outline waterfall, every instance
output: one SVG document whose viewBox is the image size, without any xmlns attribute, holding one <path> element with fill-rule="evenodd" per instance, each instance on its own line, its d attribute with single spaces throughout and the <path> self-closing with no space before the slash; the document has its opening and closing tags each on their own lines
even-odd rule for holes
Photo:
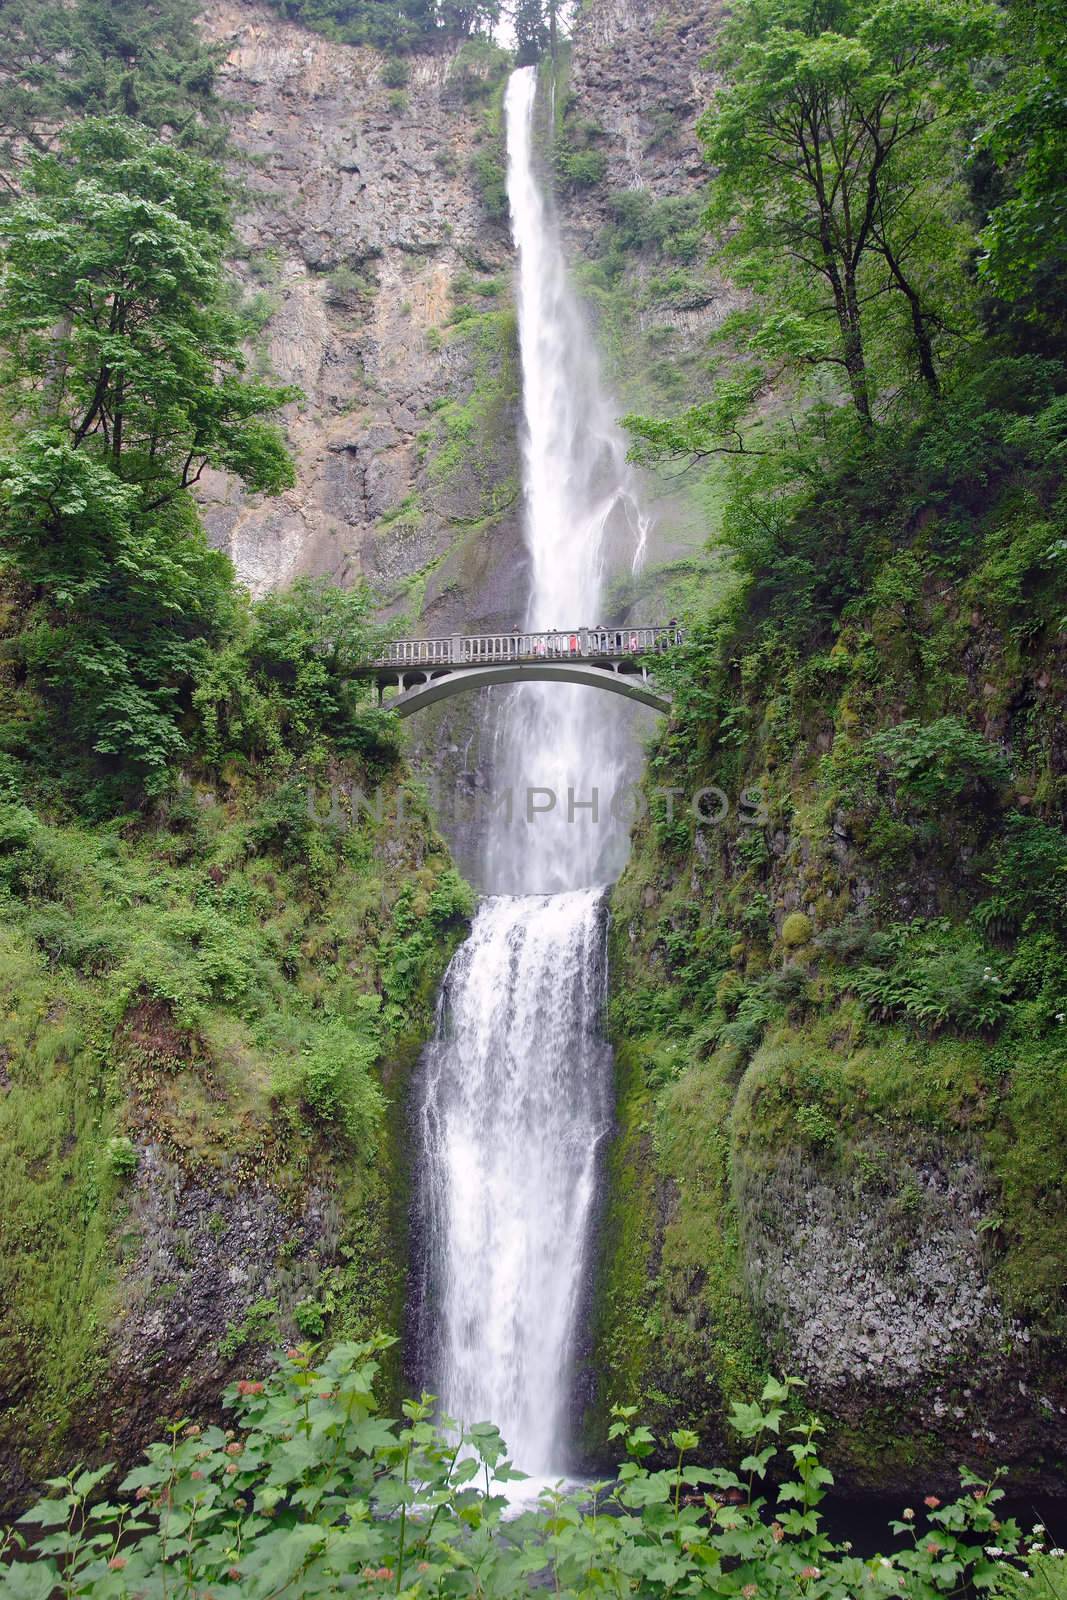
<svg viewBox="0 0 1067 1600">
<path fill-rule="evenodd" d="M 505 103 L 508 141 L 508 194 L 519 267 L 518 313 L 524 408 L 523 450 L 526 532 L 532 578 L 526 623 L 533 631 L 598 625 L 607 570 L 638 566 L 644 554 L 647 533 L 614 412 L 601 383 L 596 352 L 571 289 L 554 216 L 539 183 L 535 159 L 536 71 L 527 67 L 512 74 Z M 515 796 L 512 824 L 492 827 L 487 836 L 486 882 L 510 893 L 551 892 L 613 880 L 625 861 L 629 830 L 625 811 L 612 818 L 611 800 L 633 770 L 635 713 L 597 690 L 533 684 L 509 696 L 499 723 L 494 768 L 497 789 Z M 528 790 L 535 785 L 556 797 L 552 811 L 530 815 Z"/>
<path fill-rule="evenodd" d="M 604 888 L 626 859 L 626 813 L 611 818 L 611 797 L 635 765 L 634 712 L 614 697 L 584 687 L 533 684 L 493 696 L 495 778 L 514 808 L 494 811 L 485 841 L 486 881 L 492 891 L 442 983 L 435 1038 L 424 1054 L 420 1075 L 418 1217 L 423 1259 L 419 1339 L 425 1371 L 444 1412 L 463 1423 L 492 1421 L 500 1428 L 518 1467 L 544 1477 L 567 1468 L 567 1415 L 596 1197 L 599 1158 L 611 1124 L 611 1053 L 600 1031 L 606 972 Z M 524 402 L 523 446 L 526 532 L 531 578 L 527 625 L 534 630 L 598 624 L 606 573 L 642 560 L 647 530 L 592 345 L 570 288 L 554 215 L 538 181 L 535 157 L 536 71 L 527 67 L 513 73 L 507 89 L 508 192 L 519 273 L 518 302 Z"/>
</svg>

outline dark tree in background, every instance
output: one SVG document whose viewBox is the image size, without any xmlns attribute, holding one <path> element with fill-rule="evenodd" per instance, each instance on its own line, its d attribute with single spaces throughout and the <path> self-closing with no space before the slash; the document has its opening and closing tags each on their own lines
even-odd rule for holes
<svg viewBox="0 0 1067 1600">
<path fill-rule="evenodd" d="M 515 0 L 509 12 L 515 31 L 518 66 L 523 66 L 535 63 L 547 55 L 554 60 L 557 54 L 559 38 L 566 29 L 568 8 L 558 0 Z"/>
<path fill-rule="evenodd" d="M 550 50 L 549 24 L 543 0 L 517 0 L 513 13 L 518 65 L 523 66 L 536 63 Z"/>
<path fill-rule="evenodd" d="M 118 112 L 159 132 L 164 129 L 182 145 L 217 155 L 224 142 L 221 109 L 212 92 L 220 51 L 204 44 L 194 23 L 200 7 L 192 0 L 72 0 L 19 0 L 19 4 L 0 4 L 0 168 L 9 191 L 18 186 L 7 174 L 18 167 L 28 150 L 49 148 L 59 127 L 70 118 Z"/>
<path fill-rule="evenodd" d="M 499 0 L 271 0 L 285 15 L 342 42 L 371 44 L 384 49 L 400 51 L 441 38 L 463 38 L 490 31 L 499 19 L 501 11 Z"/>
</svg>

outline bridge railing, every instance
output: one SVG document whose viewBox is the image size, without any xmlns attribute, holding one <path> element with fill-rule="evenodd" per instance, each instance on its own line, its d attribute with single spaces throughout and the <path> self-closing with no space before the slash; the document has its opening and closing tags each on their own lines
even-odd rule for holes
<svg viewBox="0 0 1067 1600">
<path fill-rule="evenodd" d="M 372 669 L 487 665 L 514 660 L 557 660 L 574 658 L 618 660 L 659 653 L 682 642 L 685 633 L 679 626 L 671 625 L 663 627 L 631 627 L 583 628 L 540 632 L 516 631 L 482 635 L 394 641 L 368 667 Z"/>
</svg>

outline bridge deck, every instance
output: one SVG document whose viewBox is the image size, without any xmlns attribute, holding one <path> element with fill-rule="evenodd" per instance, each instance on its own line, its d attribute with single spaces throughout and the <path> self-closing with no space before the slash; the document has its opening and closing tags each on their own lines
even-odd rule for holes
<svg viewBox="0 0 1067 1600">
<path fill-rule="evenodd" d="M 451 674 L 464 669 L 522 662 L 536 663 L 563 662 L 601 666 L 614 670 L 638 670 L 641 658 L 661 653 L 683 641 L 683 630 L 675 625 L 662 627 L 582 628 L 541 632 L 515 631 L 509 633 L 393 641 L 382 655 L 352 670 L 354 676 L 374 678 L 381 685 L 402 684 L 409 674 Z"/>
</svg>

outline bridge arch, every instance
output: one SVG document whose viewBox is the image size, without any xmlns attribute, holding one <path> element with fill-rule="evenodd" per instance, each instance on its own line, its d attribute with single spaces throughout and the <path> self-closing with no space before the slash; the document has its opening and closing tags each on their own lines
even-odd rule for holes
<svg viewBox="0 0 1067 1600">
<path fill-rule="evenodd" d="M 405 718 L 437 702 L 474 689 L 496 685 L 537 681 L 572 683 L 616 694 L 666 714 L 671 704 L 669 697 L 652 686 L 646 674 L 640 671 L 619 671 L 578 662 L 511 662 L 441 671 L 413 668 L 404 673 L 404 684 L 399 695 L 382 701 L 383 706 L 401 718 Z M 407 688 L 407 681 L 416 676 L 424 677 L 421 683 Z"/>
</svg>

